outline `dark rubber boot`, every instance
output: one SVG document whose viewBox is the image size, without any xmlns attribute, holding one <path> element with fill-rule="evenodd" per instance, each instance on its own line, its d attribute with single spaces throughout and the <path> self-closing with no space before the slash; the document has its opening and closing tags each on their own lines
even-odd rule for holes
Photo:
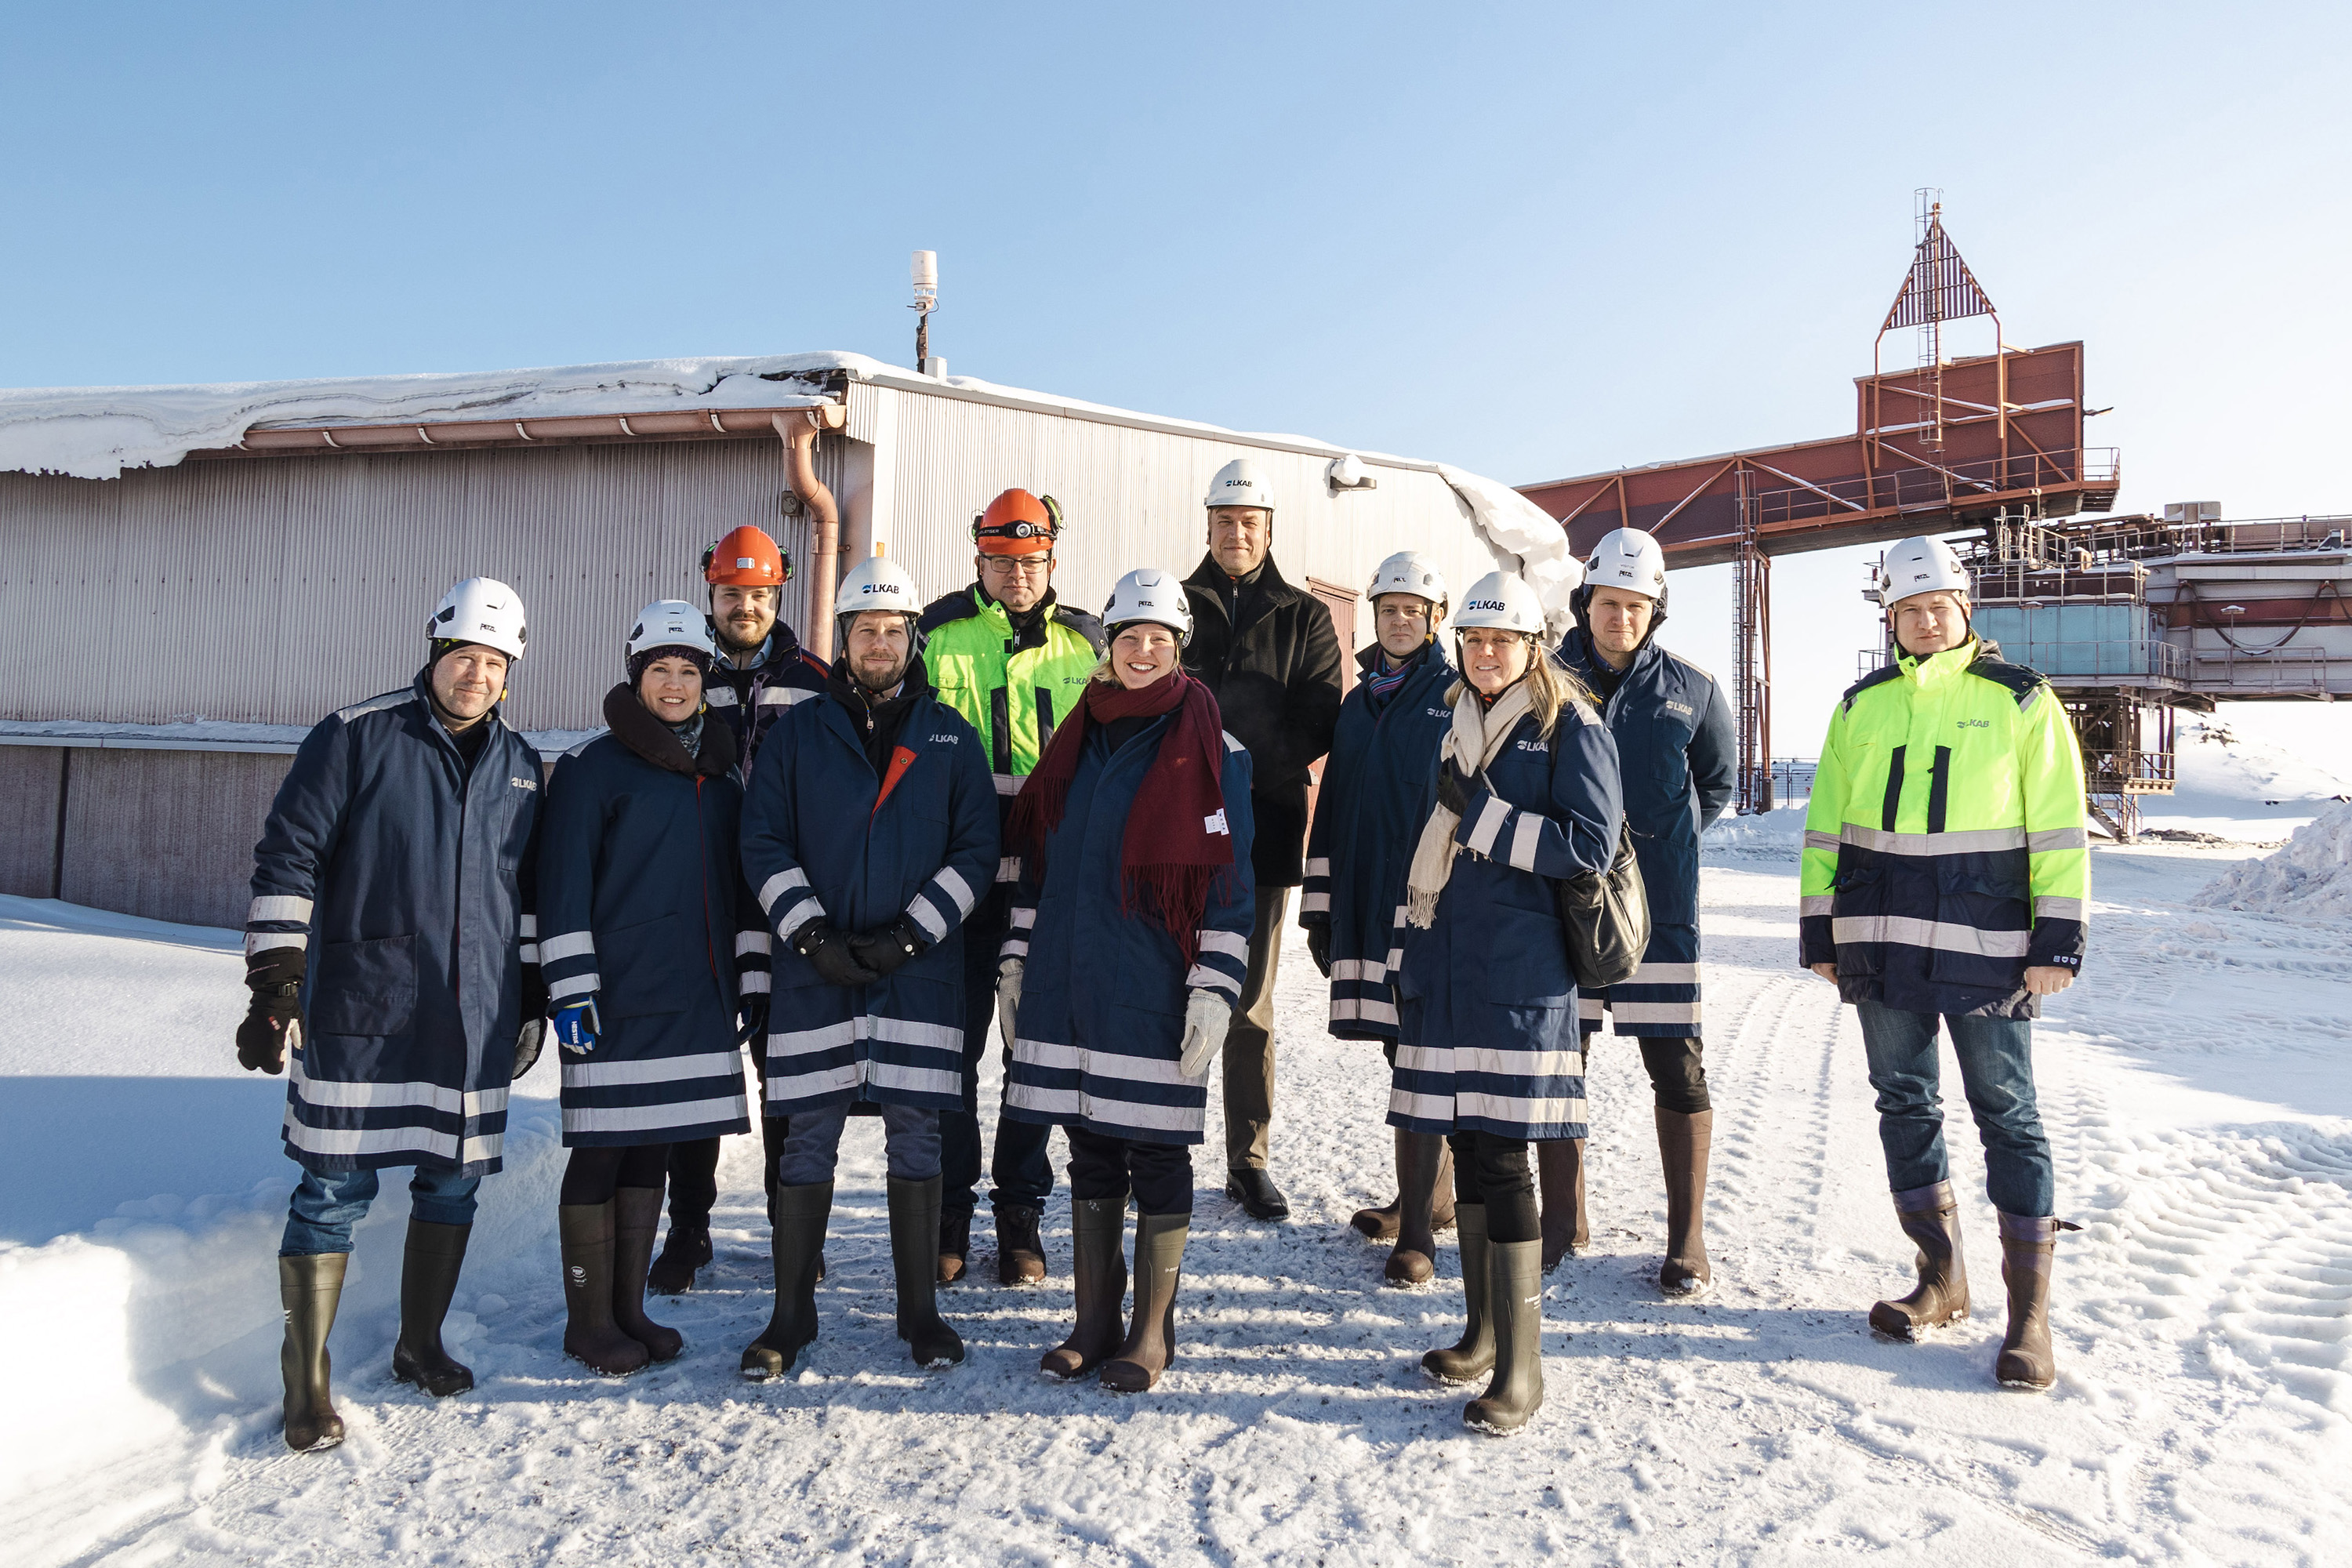
<svg viewBox="0 0 2352 1568">
<path fill-rule="evenodd" d="M 778 1187 L 772 1207 L 772 1254 L 775 1296 L 769 1325 L 741 1354 L 740 1370 L 744 1378 L 758 1381 L 780 1375 L 793 1367 L 801 1351 L 819 1333 L 814 1288 L 822 1275 L 822 1251 L 834 1195 L 834 1184 L 828 1183 Z"/>
<path fill-rule="evenodd" d="M 997 1272 L 1000 1284 L 1010 1287 L 1041 1282 L 1049 1276 L 1040 1230 L 1041 1212 L 1036 1206 L 1009 1204 L 996 1207 L 994 1218 L 997 1239 Z"/>
<path fill-rule="evenodd" d="M 279 1258 L 278 1268 L 285 1331 L 281 1350 L 281 1371 L 284 1391 L 284 1440 L 290 1450 L 304 1452 L 330 1447 L 343 1441 L 346 1426 L 331 1405 L 329 1337 L 336 1315 L 349 1260 L 346 1252 Z"/>
<path fill-rule="evenodd" d="M 958 1283 L 968 1272 L 971 1214 L 966 1213 L 960 1215 L 943 1215 L 940 1223 L 937 1251 L 936 1281 L 939 1285 Z"/>
<path fill-rule="evenodd" d="M 1168 1215 L 1139 1215 L 1137 1229 L 1134 1312 L 1129 1331 L 1116 1358 L 1103 1363 L 1100 1373 L 1102 1386 L 1117 1393 L 1139 1393 L 1150 1391 L 1176 1357 L 1175 1309 L 1184 1248 L 1189 1236 L 1190 1214 Z"/>
<path fill-rule="evenodd" d="M 559 1205 L 559 1227 L 567 1321 L 562 1344 L 565 1352 L 603 1375 L 621 1376 L 641 1370 L 650 1360 L 646 1346 L 619 1329 L 613 1316 L 614 1231 L 614 1204 Z"/>
<path fill-rule="evenodd" d="M 1448 1148 L 1443 1135 L 1399 1131 L 1396 1136 L 1396 1155 L 1401 1192 L 1398 1238 L 1383 1270 L 1387 1282 L 1404 1288 L 1427 1284 L 1434 1276 L 1435 1244 L 1432 1214 L 1440 1164 Z"/>
<path fill-rule="evenodd" d="M 1545 1140 L 1535 1143 L 1538 1160 L 1542 1237 L 1541 1258 L 1543 1271 L 1549 1273 L 1564 1258 L 1590 1248 L 1584 1165 L 1585 1140 Z"/>
<path fill-rule="evenodd" d="M 1422 1363 L 1428 1374 L 1446 1382 L 1465 1383 L 1486 1373 L 1495 1365 L 1496 1352 L 1489 1299 L 1489 1247 L 1486 1232 L 1486 1210 L 1484 1205 L 1462 1205 L 1456 1210 L 1466 1317 L 1465 1335 L 1454 1346 L 1426 1352 Z"/>
<path fill-rule="evenodd" d="M 1969 1316 L 1969 1300 L 1955 1197 L 1949 1180 L 1893 1194 L 1900 1225 L 1918 1248 L 1916 1264 L 1917 1282 L 1913 1291 L 1901 1298 L 1878 1301 L 1868 1313 L 1870 1325 L 1881 1333 L 1898 1339 L 1914 1339 L 1923 1331 Z"/>
<path fill-rule="evenodd" d="M 448 1226 L 411 1219 L 406 1235 L 400 1294 L 401 1325 L 393 1357 L 394 1379 L 417 1386 L 435 1397 L 446 1397 L 472 1389 L 476 1384 L 471 1370 L 447 1354 L 440 1334 L 457 1285 L 470 1235 L 471 1226 Z"/>
<path fill-rule="evenodd" d="M 962 1362 L 965 1352 L 961 1337 L 938 1313 L 935 1270 L 943 1258 L 940 1237 L 942 1178 L 936 1175 L 924 1182 L 886 1178 L 893 1265 L 897 1287 L 897 1332 L 908 1343 L 917 1364 L 932 1369 Z"/>
<path fill-rule="evenodd" d="M 1073 1201 L 1074 1254 L 1073 1275 L 1076 1321 L 1068 1338 L 1041 1360 L 1042 1372 L 1067 1381 L 1091 1373 L 1120 1350 L 1123 1335 L 1122 1307 L 1129 1279 L 1124 1253 L 1126 1198 Z"/>
<path fill-rule="evenodd" d="M 659 1234 L 663 1199 L 662 1188 L 617 1187 L 614 1201 L 614 1319 L 620 1330 L 645 1346 L 654 1363 L 665 1363 L 676 1359 L 683 1349 L 682 1334 L 646 1317 L 644 1300 L 655 1241 Z"/>
<path fill-rule="evenodd" d="M 1466 1425 L 1492 1433 L 1509 1434 L 1525 1426 L 1543 1403 L 1540 1241 L 1489 1243 L 1489 1301 L 1496 1354 L 1492 1380 L 1484 1395 L 1466 1404 L 1463 1415 Z"/>
<path fill-rule="evenodd" d="M 1377 1242 L 1392 1242 L 1397 1238 L 1401 1226 L 1403 1176 L 1407 1163 L 1406 1142 L 1415 1135 L 1398 1128 L 1393 1131 L 1395 1167 L 1399 1176 L 1400 1196 L 1382 1207 L 1368 1207 L 1356 1211 L 1350 1217 L 1350 1226 L 1368 1239 Z"/>
<path fill-rule="evenodd" d="M 2054 1362 L 2048 1321 L 2055 1239 L 2060 1230 L 2080 1228 L 2052 1217 L 2029 1217 L 2000 1213 L 1999 1223 L 2003 1256 L 2002 1272 L 2008 1296 L 2008 1327 L 1995 1366 L 1996 1378 L 2003 1386 L 2038 1392 L 2048 1389 L 2054 1382 Z"/>
<path fill-rule="evenodd" d="M 1454 1163 L 1450 1142 L 1442 1135 L 1436 1135 L 1438 1139 L 1438 1162 L 1433 1189 L 1431 1225 L 1433 1231 L 1442 1232 L 1454 1228 L 1456 1224 L 1456 1191 L 1454 1177 Z"/>
<path fill-rule="evenodd" d="M 647 1288 L 657 1294 L 676 1296 L 691 1290 L 697 1273 L 713 1261 L 714 1254 L 709 1226 L 688 1226 L 673 1220 L 663 1249 L 648 1268 Z"/>
<path fill-rule="evenodd" d="M 1658 1109 L 1654 1112 L 1667 1199 L 1667 1247 L 1658 1278 L 1661 1290 L 1668 1298 L 1687 1300 L 1704 1292 L 1711 1283 L 1711 1270 L 1704 1242 L 1704 1211 L 1711 1143 L 1712 1110 L 1685 1114 Z"/>
</svg>

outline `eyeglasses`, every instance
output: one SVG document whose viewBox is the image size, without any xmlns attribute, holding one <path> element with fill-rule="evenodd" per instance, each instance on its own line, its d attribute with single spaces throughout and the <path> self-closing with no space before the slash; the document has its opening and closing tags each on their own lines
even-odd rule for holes
<svg viewBox="0 0 2352 1568">
<path fill-rule="evenodd" d="M 1003 574 L 1045 574 L 1053 563 L 1051 555 L 1016 557 L 992 554 L 982 556 L 983 570 L 994 570 Z"/>
</svg>

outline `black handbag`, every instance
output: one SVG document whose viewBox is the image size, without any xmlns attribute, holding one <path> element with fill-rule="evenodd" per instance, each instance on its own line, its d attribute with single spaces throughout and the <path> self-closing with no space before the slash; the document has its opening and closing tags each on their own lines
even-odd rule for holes
<svg viewBox="0 0 2352 1568">
<path fill-rule="evenodd" d="M 1623 825 L 1615 856 L 1605 873 L 1587 872 L 1555 881 L 1556 901 L 1570 966 L 1580 992 L 1602 989 L 1629 981 L 1641 965 L 1651 933 L 1651 920 L 1629 823 Z"/>
</svg>

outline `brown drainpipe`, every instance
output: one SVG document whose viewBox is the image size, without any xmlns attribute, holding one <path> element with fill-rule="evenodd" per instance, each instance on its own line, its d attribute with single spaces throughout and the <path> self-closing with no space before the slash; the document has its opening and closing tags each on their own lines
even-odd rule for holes
<svg viewBox="0 0 2352 1568">
<path fill-rule="evenodd" d="M 833 658 L 835 595 L 839 578 L 839 510 L 834 495 L 816 477 L 813 458 L 820 430 L 843 426 L 846 412 L 840 405 L 822 405 L 792 414 L 774 414 L 772 424 L 786 444 L 788 484 L 811 520 L 813 548 L 807 622 L 802 629 L 803 640 L 809 651 L 829 665 Z"/>
</svg>

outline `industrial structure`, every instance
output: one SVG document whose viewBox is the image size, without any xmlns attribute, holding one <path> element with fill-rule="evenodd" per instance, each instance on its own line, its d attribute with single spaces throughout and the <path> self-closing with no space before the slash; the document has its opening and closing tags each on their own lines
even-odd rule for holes
<svg viewBox="0 0 2352 1568">
<path fill-rule="evenodd" d="M 703 598 L 697 561 L 709 542 L 743 522 L 775 533 L 795 566 L 782 616 L 819 650 L 830 644 L 832 588 L 847 564 L 886 551 L 935 595 L 972 579 L 971 521 L 995 493 L 1013 484 L 1056 496 L 1069 521 L 1057 549 L 1056 591 L 1091 609 L 1120 573 L 1146 563 L 1188 573 L 1204 552 L 1203 492 L 1218 466 L 1247 454 L 1269 475 L 1279 500 L 1275 555 L 1281 571 L 1329 603 L 1344 646 L 1357 646 L 1359 593 L 1381 558 L 1405 546 L 1429 552 L 1458 585 L 1517 557 L 1496 540 L 1559 533 L 1506 487 L 1437 466 L 910 373 L 852 354 L 808 354 L 341 383 L 0 394 L 0 786 L 13 808 L 0 826 L 0 890 L 199 924 L 241 921 L 252 847 L 289 755 L 309 726 L 336 708 L 407 683 L 424 661 L 425 615 L 453 580 L 479 574 L 513 584 L 530 610 L 530 653 L 517 667 L 507 715 L 554 752 L 595 729 L 630 614 L 655 597 Z M 105 440 L 136 424 L 126 455 L 68 439 L 78 420 Z"/>
</svg>

